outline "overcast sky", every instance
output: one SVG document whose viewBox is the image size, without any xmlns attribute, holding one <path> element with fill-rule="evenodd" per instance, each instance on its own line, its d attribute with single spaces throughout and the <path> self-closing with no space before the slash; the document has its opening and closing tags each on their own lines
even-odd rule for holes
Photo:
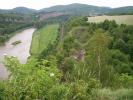
<svg viewBox="0 0 133 100">
<path fill-rule="evenodd" d="M 111 7 L 115 8 L 116 7 L 129 6 L 133 6 L 133 0 L 0 0 L 0 9 L 10 9 L 16 7 L 22 6 L 30 8 L 39 9 L 49 7 L 55 5 L 64 5 L 74 3 L 79 3 L 91 5 L 102 6 Z"/>
</svg>

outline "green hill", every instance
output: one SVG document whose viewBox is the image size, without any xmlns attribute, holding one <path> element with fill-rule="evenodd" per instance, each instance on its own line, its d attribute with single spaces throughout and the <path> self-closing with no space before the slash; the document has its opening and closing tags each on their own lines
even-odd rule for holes
<svg viewBox="0 0 133 100">
<path fill-rule="evenodd" d="M 0 9 L 0 13 L 14 13 L 25 14 L 29 14 L 37 12 L 35 9 L 32 9 L 24 7 L 15 7 L 17 8 L 10 9 L 4 10 L 6 9 Z"/>
<path fill-rule="evenodd" d="M 114 14 L 133 14 L 133 6 L 127 6 L 125 7 L 121 7 L 112 9 L 109 13 Z"/>
<path fill-rule="evenodd" d="M 0 9 L 0 13 L 17 13 L 26 14 L 37 13 L 37 15 L 39 11 L 39 13 L 41 12 L 45 13 L 54 12 L 67 14 L 72 15 L 94 15 L 109 14 L 132 14 L 133 12 L 133 6 L 129 6 L 116 8 L 105 7 L 101 7 L 90 5 L 85 4 L 73 3 L 74 4 L 64 5 L 59 5 L 46 8 L 45 8 L 38 10 L 28 8 L 24 7 L 17 7 L 13 9 L 6 10 L 2 9 Z"/>
<path fill-rule="evenodd" d="M 60 5 L 54 6 L 47 8 L 42 9 L 39 11 L 48 12 L 57 12 L 64 13 L 72 15 L 92 15 L 107 14 L 126 14 L 133 13 L 133 6 L 129 6 L 117 8 L 101 7 L 91 5 L 83 4 L 73 3 L 75 4 L 64 5 Z"/>
<path fill-rule="evenodd" d="M 25 14 L 34 13 L 37 11 L 34 9 L 32 9 L 24 7 L 17 7 L 11 10 L 13 12 Z"/>
<path fill-rule="evenodd" d="M 42 9 L 39 11 L 50 12 L 60 12 L 68 14 L 77 15 L 82 15 L 97 14 L 101 14 L 109 12 L 111 8 L 107 7 L 100 7 L 89 5 L 83 4 L 73 3 L 75 4 L 65 5 L 60 5 L 47 8 Z"/>
</svg>

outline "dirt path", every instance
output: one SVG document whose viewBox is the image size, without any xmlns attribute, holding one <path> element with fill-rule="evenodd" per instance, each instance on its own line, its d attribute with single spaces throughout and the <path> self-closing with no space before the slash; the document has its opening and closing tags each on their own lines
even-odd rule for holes
<svg viewBox="0 0 133 100">
<path fill-rule="evenodd" d="M 64 25 L 62 23 L 60 30 L 60 41 L 63 41 L 64 35 Z"/>
</svg>

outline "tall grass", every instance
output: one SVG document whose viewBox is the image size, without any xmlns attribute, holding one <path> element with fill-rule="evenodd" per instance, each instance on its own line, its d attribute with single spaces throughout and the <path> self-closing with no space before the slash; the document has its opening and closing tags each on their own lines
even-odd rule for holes
<svg viewBox="0 0 133 100">
<path fill-rule="evenodd" d="M 133 89 L 126 89 L 122 88 L 124 89 L 113 90 L 107 89 L 103 89 L 93 90 L 91 97 L 91 100 L 133 100 Z"/>
</svg>

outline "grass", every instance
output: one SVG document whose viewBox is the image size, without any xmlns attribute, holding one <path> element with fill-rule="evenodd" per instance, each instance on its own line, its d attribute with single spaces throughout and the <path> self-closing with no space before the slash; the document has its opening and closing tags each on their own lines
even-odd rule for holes
<svg viewBox="0 0 133 100">
<path fill-rule="evenodd" d="M 118 24 L 122 24 L 133 25 L 133 15 L 125 15 L 113 16 L 109 16 L 103 15 L 105 16 L 98 16 L 92 17 L 88 17 L 88 22 L 94 22 L 99 23 L 97 22 L 102 22 L 106 19 L 111 20 L 115 20 Z"/>
<path fill-rule="evenodd" d="M 32 40 L 31 49 L 30 51 L 31 55 L 37 55 L 41 53 L 42 51 L 46 49 L 49 44 L 51 44 L 56 40 L 58 33 L 59 24 L 52 24 L 50 25 L 44 26 L 44 27 L 34 32 Z"/>
<path fill-rule="evenodd" d="M 126 89 L 122 88 L 124 89 L 113 90 L 115 91 L 109 89 L 105 89 L 93 90 L 91 98 L 93 98 L 90 100 L 133 100 L 133 89 Z"/>
</svg>

